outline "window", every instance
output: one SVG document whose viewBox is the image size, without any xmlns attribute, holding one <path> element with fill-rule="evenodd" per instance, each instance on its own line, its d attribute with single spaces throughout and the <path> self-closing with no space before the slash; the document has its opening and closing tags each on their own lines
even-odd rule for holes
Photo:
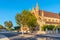
<svg viewBox="0 0 60 40">
<path fill-rule="evenodd" d="M 58 20 L 55 21 L 58 22 Z"/>
<path fill-rule="evenodd" d="M 54 19 L 51 21 L 54 22 Z"/>
<path fill-rule="evenodd" d="M 44 21 L 47 21 L 47 19 L 44 19 Z"/>
<path fill-rule="evenodd" d="M 60 20 L 59 21 L 60 23 Z"/>
<path fill-rule="evenodd" d="M 49 18 L 48 21 L 51 21 Z"/>
</svg>

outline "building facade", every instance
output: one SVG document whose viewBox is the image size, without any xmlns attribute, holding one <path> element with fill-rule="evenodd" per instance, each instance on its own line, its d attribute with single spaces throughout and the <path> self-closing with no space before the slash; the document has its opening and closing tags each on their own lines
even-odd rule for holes
<svg viewBox="0 0 60 40">
<path fill-rule="evenodd" d="M 55 25 L 55 26 L 60 24 L 60 21 L 59 14 L 54 13 L 41 10 L 39 10 L 39 7 L 37 2 L 36 4 L 36 8 L 33 7 L 31 11 L 32 14 L 36 16 L 38 24 L 39 24 L 40 29 L 41 31 L 41 26 L 44 25 Z"/>
</svg>

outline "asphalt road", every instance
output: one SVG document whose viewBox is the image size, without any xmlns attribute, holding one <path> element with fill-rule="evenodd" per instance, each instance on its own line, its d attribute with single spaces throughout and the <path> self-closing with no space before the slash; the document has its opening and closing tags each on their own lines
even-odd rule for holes
<svg viewBox="0 0 60 40">
<path fill-rule="evenodd" d="M 9 38 L 12 38 L 12 39 L 9 40 L 36 40 L 36 39 L 32 37 L 26 38 L 18 36 L 19 34 L 22 34 L 17 32 L 16 32 L 13 32 L 9 33 L 0 33 L 0 34 L 4 35 Z M 16 36 L 18 37 L 13 38 L 15 36 Z"/>
<path fill-rule="evenodd" d="M 21 33 L 16 32 L 12 32 L 10 33 L 0 33 L 1 34 L 7 36 L 8 38 L 11 37 L 16 36 Z"/>
<path fill-rule="evenodd" d="M 18 36 L 19 34 L 22 34 L 17 32 L 16 32 L 13 32 L 9 33 L 0 33 L 1 34 L 2 34 L 8 37 L 8 38 L 12 38 L 12 39 L 9 40 L 37 40 L 37 38 L 41 38 L 38 40 L 44 40 L 44 38 L 47 40 L 60 40 L 60 37 L 52 37 L 41 35 L 35 35 L 34 37 L 32 36 L 33 37 L 28 37 L 26 38 Z M 13 38 L 15 35 L 16 36 L 18 37 Z"/>
</svg>

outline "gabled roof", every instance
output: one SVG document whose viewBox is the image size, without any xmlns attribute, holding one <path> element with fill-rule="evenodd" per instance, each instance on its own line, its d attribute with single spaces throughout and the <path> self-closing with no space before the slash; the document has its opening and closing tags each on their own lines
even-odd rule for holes
<svg viewBox="0 0 60 40">
<path fill-rule="evenodd" d="M 55 18 L 59 18 L 59 15 L 55 13 L 43 11 L 44 13 L 44 16 L 49 17 Z M 42 16 L 42 11 L 40 9 L 39 11 L 39 15 Z"/>
</svg>

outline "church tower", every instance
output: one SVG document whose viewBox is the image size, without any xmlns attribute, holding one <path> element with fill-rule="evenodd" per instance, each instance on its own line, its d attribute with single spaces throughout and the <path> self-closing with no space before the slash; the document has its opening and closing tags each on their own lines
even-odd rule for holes
<svg viewBox="0 0 60 40">
<path fill-rule="evenodd" d="M 38 20 L 39 16 L 39 10 L 38 3 L 36 3 L 35 14 L 35 15 Z"/>
<path fill-rule="evenodd" d="M 38 11 L 39 10 L 38 1 L 36 4 L 36 11 Z"/>
</svg>

